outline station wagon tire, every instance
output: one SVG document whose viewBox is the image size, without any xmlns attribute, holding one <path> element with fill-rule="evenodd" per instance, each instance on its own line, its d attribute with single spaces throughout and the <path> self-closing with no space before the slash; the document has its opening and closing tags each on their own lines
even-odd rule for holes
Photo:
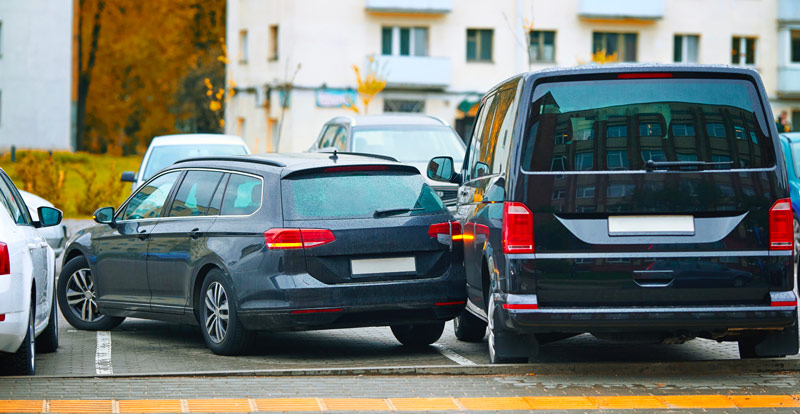
<svg viewBox="0 0 800 414">
<path fill-rule="evenodd" d="M 441 336 L 444 330 L 445 322 L 436 322 L 438 323 L 425 324 L 403 325 L 392 325 L 391 330 L 396 339 L 403 345 L 411 347 L 423 347 L 435 343 Z"/>
<path fill-rule="evenodd" d="M 111 330 L 121 324 L 125 318 L 106 315 L 99 312 L 96 301 L 96 290 L 93 276 L 85 257 L 81 256 L 72 259 L 64 265 L 58 279 L 57 290 L 58 303 L 62 313 L 69 324 L 80 330 L 97 331 Z"/>
<path fill-rule="evenodd" d="M 40 353 L 49 353 L 56 352 L 59 345 L 57 300 L 54 296 L 51 305 L 50 314 L 48 324 L 45 329 L 36 339 L 36 350 Z"/>
<path fill-rule="evenodd" d="M 35 300 L 31 297 L 31 302 L 27 332 L 17 352 L 10 355 L 9 359 L 10 371 L 12 375 L 35 375 L 35 355 L 36 351 L 35 340 Z"/>
<path fill-rule="evenodd" d="M 485 336 L 487 327 L 487 323 L 477 317 L 466 309 L 463 309 L 459 315 L 455 317 L 453 321 L 454 333 L 457 338 L 458 339 L 465 342 L 481 342 Z"/>
<path fill-rule="evenodd" d="M 235 298 L 228 282 L 220 270 L 214 268 L 206 276 L 202 285 L 198 302 L 198 315 L 203 337 L 208 348 L 214 353 L 220 355 L 241 355 L 249 348 L 253 336 L 252 332 L 248 331 L 239 320 Z"/>
</svg>

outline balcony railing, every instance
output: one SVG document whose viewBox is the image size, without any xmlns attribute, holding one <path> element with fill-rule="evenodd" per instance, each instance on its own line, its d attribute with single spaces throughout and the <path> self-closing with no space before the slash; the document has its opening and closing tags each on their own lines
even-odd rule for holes
<svg viewBox="0 0 800 414">
<path fill-rule="evenodd" d="M 800 66 L 796 67 L 779 67 L 778 72 L 778 86 L 777 91 L 779 95 L 785 96 L 800 97 Z"/>
<path fill-rule="evenodd" d="M 440 89 L 448 88 L 451 81 L 451 62 L 449 57 L 410 56 L 392 56 L 380 55 L 375 57 L 381 72 L 387 74 L 387 87 L 431 88 Z"/>
<path fill-rule="evenodd" d="M 800 21 L 800 3 L 796 0 L 779 0 L 778 5 L 778 20 L 784 22 Z"/>
<path fill-rule="evenodd" d="M 371 12 L 390 13 L 436 14 L 444 14 L 452 11 L 452 0 L 366 0 L 366 10 Z"/>
<path fill-rule="evenodd" d="M 646 20 L 655 20 L 663 18 L 664 12 L 664 0 L 580 0 L 579 5 L 579 16 L 583 18 L 592 19 L 606 19 L 621 20 L 625 19 Z"/>
</svg>

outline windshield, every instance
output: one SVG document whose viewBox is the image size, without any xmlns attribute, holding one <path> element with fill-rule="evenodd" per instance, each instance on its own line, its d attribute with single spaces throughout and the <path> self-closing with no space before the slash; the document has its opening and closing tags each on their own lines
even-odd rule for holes
<svg viewBox="0 0 800 414">
<path fill-rule="evenodd" d="M 283 180 L 282 184 L 284 217 L 289 220 L 354 218 L 373 218 L 379 210 L 409 209 L 406 213 L 401 210 L 397 213 L 412 215 L 438 213 L 445 209 L 443 202 L 423 180 L 421 175 L 397 172 L 379 173 L 352 172 L 318 175 L 307 175 L 292 179 Z"/>
<path fill-rule="evenodd" d="M 355 128 L 353 134 L 353 152 L 359 152 L 390 156 L 402 162 L 427 162 L 435 156 L 451 156 L 459 165 L 464 159 L 465 146 L 457 134 L 448 127 L 414 126 L 384 126 L 379 128 Z"/>
<path fill-rule="evenodd" d="M 774 147 L 767 131 L 760 102 L 752 83 L 741 80 L 686 79 L 646 79 L 642 80 L 607 80 L 545 83 L 536 88 L 521 165 L 528 171 L 638 170 L 644 168 L 646 161 L 663 162 L 682 161 L 715 163 L 712 168 L 760 168 L 774 166 Z M 680 167 L 690 169 L 699 167 Z"/>
<path fill-rule="evenodd" d="M 180 160 L 193 157 L 204 156 L 212 156 L 243 155 L 248 153 L 246 147 L 242 145 L 170 145 L 153 147 L 150 154 L 143 176 L 138 178 L 143 181 L 147 180 L 160 170 Z"/>
</svg>

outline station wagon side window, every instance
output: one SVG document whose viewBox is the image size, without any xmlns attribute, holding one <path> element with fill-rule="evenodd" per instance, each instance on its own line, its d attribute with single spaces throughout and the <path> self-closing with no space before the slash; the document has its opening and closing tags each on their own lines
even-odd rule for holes
<svg viewBox="0 0 800 414">
<path fill-rule="evenodd" d="M 238 174 L 231 174 L 223 196 L 220 215 L 249 215 L 257 211 L 261 207 L 262 193 L 262 180 L 255 177 Z"/>
<path fill-rule="evenodd" d="M 202 216 L 206 215 L 211 201 L 218 184 L 223 175 L 223 172 L 209 171 L 193 171 L 191 170 L 187 172 L 180 185 L 169 210 L 168 217 L 179 217 Z"/>
<path fill-rule="evenodd" d="M 211 216 L 216 216 L 220 214 L 223 196 L 225 192 L 230 175 L 231 174 L 225 173 L 218 185 L 210 202 L 206 215 Z"/>
<path fill-rule="evenodd" d="M 22 202 L 21 197 L 9 179 L 4 175 L 0 175 L 0 203 L 5 207 L 16 224 L 31 224 L 31 219 L 26 207 Z"/>
<path fill-rule="evenodd" d="M 174 171 L 162 175 L 158 177 L 142 187 L 129 201 L 121 215 L 121 220 L 151 219 L 160 217 L 164 205 L 173 187 L 182 171 Z"/>
</svg>

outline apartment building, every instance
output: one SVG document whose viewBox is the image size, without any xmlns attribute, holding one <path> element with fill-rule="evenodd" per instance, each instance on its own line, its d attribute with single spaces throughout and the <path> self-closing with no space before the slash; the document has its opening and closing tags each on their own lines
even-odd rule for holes
<svg viewBox="0 0 800 414">
<path fill-rule="evenodd" d="M 4 151 L 13 146 L 20 148 L 71 149 L 71 77 L 73 6 L 73 0 L 26 0 L 22 1 L 0 1 L 0 151 Z"/>
<path fill-rule="evenodd" d="M 800 0 L 560 0 L 360 0 L 229 0 L 227 17 L 228 75 L 239 91 L 226 106 L 226 133 L 241 134 L 254 151 L 304 151 L 310 147 L 323 123 L 332 117 L 354 113 L 345 104 L 355 102 L 364 111 L 355 92 L 357 85 L 353 64 L 364 70 L 371 63 L 387 81 L 386 88 L 369 105 L 366 113 L 417 112 L 439 117 L 454 126 L 465 138 L 469 135 L 478 99 L 487 89 L 513 74 L 556 66 L 574 66 L 592 62 L 595 53 L 601 50 L 623 62 L 730 64 L 755 68 L 762 74 L 776 114 L 788 110 L 793 125 L 800 129 Z"/>
</svg>

